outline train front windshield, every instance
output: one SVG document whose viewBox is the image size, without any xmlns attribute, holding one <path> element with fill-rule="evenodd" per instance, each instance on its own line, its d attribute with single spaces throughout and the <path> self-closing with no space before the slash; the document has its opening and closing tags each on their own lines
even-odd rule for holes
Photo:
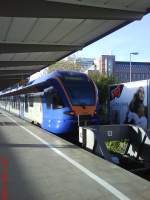
<svg viewBox="0 0 150 200">
<path fill-rule="evenodd" d="M 72 103 L 72 105 L 77 105 L 86 106 L 95 105 L 95 90 L 94 86 L 91 81 L 86 78 L 82 77 L 66 77 L 63 81 L 65 89 L 66 89 L 68 93 Z"/>
</svg>

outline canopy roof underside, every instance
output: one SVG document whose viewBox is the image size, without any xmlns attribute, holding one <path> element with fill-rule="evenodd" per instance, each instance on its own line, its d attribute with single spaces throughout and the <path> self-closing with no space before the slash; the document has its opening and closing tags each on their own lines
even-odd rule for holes
<svg viewBox="0 0 150 200">
<path fill-rule="evenodd" d="M 51 64 L 81 49 L 97 40 L 134 21 L 135 20 L 140 20 L 143 16 L 149 12 L 149 0 L 135 1 L 137 0 L 59 0 L 32 0 L 28 1 L 22 0 L 12 0 L 14 1 L 4 0 L 0 7 L 0 84 L 0 90 L 21 80 Z"/>
</svg>

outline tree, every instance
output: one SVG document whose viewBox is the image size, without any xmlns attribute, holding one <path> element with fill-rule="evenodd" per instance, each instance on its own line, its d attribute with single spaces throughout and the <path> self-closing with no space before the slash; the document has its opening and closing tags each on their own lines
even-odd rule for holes
<svg viewBox="0 0 150 200">
<path fill-rule="evenodd" d="M 83 71 L 83 70 L 82 66 L 78 64 L 73 62 L 74 61 L 66 61 L 60 60 L 62 61 L 57 62 L 54 64 L 50 65 L 47 69 L 47 73 L 49 73 L 55 70 L 68 70 L 71 71 L 69 70 L 78 71 Z"/>
<path fill-rule="evenodd" d="M 118 83 L 118 81 L 115 77 L 111 76 L 102 75 L 100 72 L 95 72 L 97 73 L 91 72 L 93 73 L 89 73 L 89 75 L 91 78 L 96 84 L 98 88 L 99 92 L 99 101 L 101 106 L 100 113 L 99 113 L 102 119 L 103 124 L 104 123 L 108 123 L 108 106 L 109 94 L 108 89 L 109 91 L 109 85 Z"/>
</svg>

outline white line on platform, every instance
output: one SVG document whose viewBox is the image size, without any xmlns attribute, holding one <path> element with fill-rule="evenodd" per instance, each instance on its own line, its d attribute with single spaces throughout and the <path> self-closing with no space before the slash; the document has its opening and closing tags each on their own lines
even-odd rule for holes
<svg viewBox="0 0 150 200">
<path fill-rule="evenodd" d="M 23 126 L 17 123 L 17 121 L 16 121 L 9 116 L 5 114 L 4 115 L 12 121 L 16 123 L 16 124 L 27 132 L 38 140 L 42 143 L 49 147 L 52 150 L 60 156 L 66 160 L 81 171 L 92 179 L 96 182 L 102 186 L 111 193 L 119 199 L 122 200 L 130 200 L 129 198 L 117 189 L 103 179 L 99 177 L 86 168 L 82 165 L 77 162 L 56 148 L 52 145 L 48 143 L 48 142 L 41 138 L 31 131 Z"/>
</svg>

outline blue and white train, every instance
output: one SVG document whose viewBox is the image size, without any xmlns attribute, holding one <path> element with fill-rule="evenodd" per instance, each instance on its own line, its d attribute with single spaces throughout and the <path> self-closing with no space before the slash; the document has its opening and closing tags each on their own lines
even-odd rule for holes
<svg viewBox="0 0 150 200">
<path fill-rule="evenodd" d="M 53 133 L 58 134 L 64 134 L 76 131 L 79 123 L 90 124 L 99 124 L 100 120 L 97 114 L 99 105 L 98 104 L 98 91 L 96 86 L 92 80 L 84 73 L 68 71 L 55 71 L 45 76 L 29 82 L 26 86 L 22 86 L 17 88 L 11 89 L 6 90 L 1 92 L 0 97 L 0 107 L 23 118 L 40 125 L 43 128 Z"/>
</svg>

